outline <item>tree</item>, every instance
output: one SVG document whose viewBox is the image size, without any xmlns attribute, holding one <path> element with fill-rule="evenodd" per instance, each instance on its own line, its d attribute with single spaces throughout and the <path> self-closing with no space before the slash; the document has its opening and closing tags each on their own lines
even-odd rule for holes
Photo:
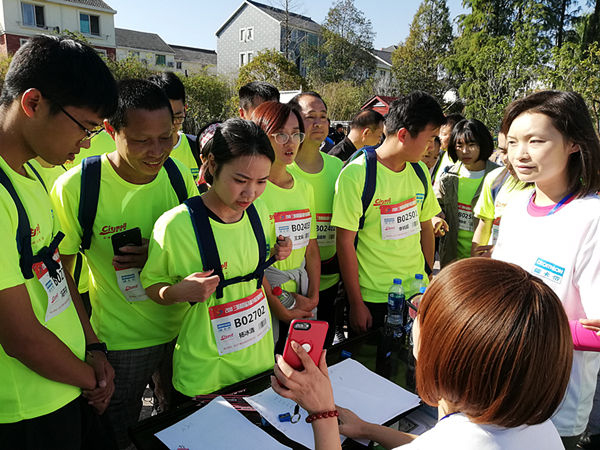
<svg viewBox="0 0 600 450">
<path fill-rule="evenodd" d="M 316 44 L 307 43 L 303 48 L 303 58 L 306 64 L 309 80 L 315 84 L 344 80 L 350 80 L 361 84 L 370 77 L 375 70 L 376 62 L 372 55 L 374 34 L 371 23 L 354 4 L 354 0 L 337 0 L 330 9 L 324 22 L 320 42 Z"/>
<path fill-rule="evenodd" d="M 129 56 L 125 59 L 121 60 L 106 59 L 106 62 L 109 68 L 117 80 L 133 78 L 147 78 L 155 72 L 147 68 L 148 67 L 133 56 Z"/>
<path fill-rule="evenodd" d="M 336 82 L 324 84 L 318 90 L 328 106 L 328 114 L 331 120 L 338 121 L 338 120 L 349 121 L 359 112 L 361 107 L 371 95 L 372 89 L 369 82 L 359 86 L 348 80 Z"/>
<path fill-rule="evenodd" d="M 443 69 L 442 62 L 449 52 L 452 42 L 452 28 L 449 17 L 449 11 L 445 0 L 424 0 L 421 4 L 413 19 L 407 39 L 392 54 L 392 68 L 398 93 L 404 95 L 416 89 L 426 91 L 435 97 L 441 102 L 445 93 L 451 86 L 447 74 Z"/>
<path fill-rule="evenodd" d="M 245 84 L 252 81 L 266 81 L 272 84 L 280 90 L 294 90 L 306 87 L 307 83 L 299 73 L 296 65 L 288 60 L 279 51 L 272 49 L 268 49 L 258 53 L 256 57 L 250 62 L 240 69 L 237 81 L 237 87 L 238 89 Z"/>
</svg>

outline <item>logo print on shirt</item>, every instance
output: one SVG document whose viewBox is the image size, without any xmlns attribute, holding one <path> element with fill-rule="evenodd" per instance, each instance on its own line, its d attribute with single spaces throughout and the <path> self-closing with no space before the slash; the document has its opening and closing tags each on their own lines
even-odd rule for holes
<svg viewBox="0 0 600 450">
<path fill-rule="evenodd" d="M 378 207 L 384 205 L 391 204 L 391 198 L 387 198 L 389 199 L 375 199 L 374 203 L 373 204 L 374 207 Z"/>
<path fill-rule="evenodd" d="M 126 222 L 121 225 L 115 226 L 106 225 L 102 227 L 100 234 L 102 236 L 108 235 L 111 234 L 118 232 L 126 231 L 127 227 L 127 223 Z"/>
<path fill-rule="evenodd" d="M 540 277 L 544 278 L 560 285 L 566 269 L 555 264 L 545 260 L 541 258 L 537 258 L 533 270 L 534 274 Z"/>
<path fill-rule="evenodd" d="M 35 228 L 31 228 L 30 230 L 31 236 L 32 238 L 36 236 L 40 233 L 40 226 L 38 223 L 37 226 Z"/>
</svg>

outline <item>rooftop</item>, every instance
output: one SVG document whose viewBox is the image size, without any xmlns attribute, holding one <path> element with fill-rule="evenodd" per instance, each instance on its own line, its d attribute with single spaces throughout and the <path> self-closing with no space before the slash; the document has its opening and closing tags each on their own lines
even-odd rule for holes
<svg viewBox="0 0 600 450">
<path fill-rule="evenodd" d="M 84 5 L 91 8 L 105 10 L 111 12 L 116 12 L 108 4 L 101 0 L 54 0 L 55 3 L 71 4 L 78 5 Z"/>
<path fill-rule="evenodd" d="M 166 44 L 158 34 L 125 29 L 115 28 L 115 39 L 117 47 L 123 47 L 148 50 L 171 54 L 175 53 L 173 49 L 167 44 Z"/>
<path fill-rule="evenodd" d="M 200 63 L 206 65 L 217 65 L 217 56 L 216 51 L 212 50 L 169 44 L 169 45 L 175 52 L 175 59 L 180 60 Z"/>
</svg>

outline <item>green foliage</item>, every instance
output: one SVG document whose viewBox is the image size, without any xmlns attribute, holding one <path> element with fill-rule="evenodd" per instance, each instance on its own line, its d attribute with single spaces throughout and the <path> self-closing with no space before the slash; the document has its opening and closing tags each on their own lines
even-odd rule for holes
<svg viewBox="0 0 600 450">
<path fill-rule="evenodd" d="M 350 120 L 359 112 L 361 107 L 372 95 L 372 88 L 369 82 L 357 85 L 350 81 L 346 80 L 344 81 L 332 82 L 320 86 L 318 90 L 321 95 L 327 104 L 329 117 L 333 121 L 343 121 Z"/>
<path fill-rule="evenodd" d="M 442 62 L 449 52 L 452 41 L 452 28 L 449 17 L 449 11 L 445 0 L 424 0 L 421 4 L 413 19 L 407 39 L 392 54 L 392 69 L 398 94 L 404 95 L 414 90 L 422 90 L 430 93 L 441 102 L 444 94 L 451 87 L 451 82 L 446 72 L 442 68 Z"/>
<path fill-rule="evenodd" d="M 201 126 L 213 120 L 224 120 L 230 117 L 237 115 L 237 109 L 233 109 L 230 100 L 233 94 L 231 84 L 223 77 L 216 75 L 209 74 L 205 71 L 181 78 L 186 90 L 186 100 L 188 107 L 186 120 L 184 123 L 184 130 L 185 132 L 194 134 L 198 132 Z"/>
<path fill-rule="evenodd" d="M 12 55 L 6 56 L 0 55 L 0 90 L 2 87 L 4 82 L 5 76 L 8 70 L 10 63 L 12 60 Z"/>
<path fill-rule="evenodd" d="M 126 59 L 120 60 L 106 59 L 106 63 L 116 79 L 118 80 L 134 78 L 147 78 L 156 72 L 151 70 L 147 66 L 141 62 L 136 58 L 132 56 L 128 56 Z"/>
<path fill-rule="evenodd" d="M 375 70 L 376 62 L 372 55 L 374 34 L 371 23 L 354 4 L 354 0 L 337 0 L 330 9 L 323 25 L 321 40 L 316 44 L 306 43 L 301 50 L 307 69 L 309 81 L 313 84 L 326 83 L 343 80 L 348 80 L 361 83 L 368 79 Z"/>
<path fill-rule="evenodd" d="M 253 81 L 266 81 L 272 84 L 280 90 L 296 90 L 302 87 L 306 88 L 307 84 L 303 77 L 299 73 L 296 65 L 288 60 L 279 52 L 273 49 L 268 49 L 257 53 L 259 54 L 250 62 L 241 68 L 238 76 L 236 88 L 238 89 L 242 86 Z"/>
</svg>

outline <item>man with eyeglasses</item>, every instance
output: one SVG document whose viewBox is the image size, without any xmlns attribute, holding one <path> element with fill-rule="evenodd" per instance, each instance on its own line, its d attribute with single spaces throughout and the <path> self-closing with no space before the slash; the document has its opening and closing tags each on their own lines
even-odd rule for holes
<svg viewBox="0 0 600 450">
<path fill-rule="evenodd" d="M 186 117 L 187 106 L 185 102 L 185 88 L 182 82 L 176 74 L 172 72 L 164 72 L 151 76 L 148 80 L 161 88 L 168 98 L 173 112 L 173 148 L 171 156 L 183 163 L 189 168 L 196 183 L 199 178 L 199 170 L 201 163 L 198 150 L 196 144 L 196 137 L 183 133 L 182 127 Z"/>
<path fill-rule="evenodd" d="M 159 87 L 147 80 L 124 80 L 119 83 L 119 100 L 117 110 L 103 123 L 116 144 L 116 150 L 97 159 L 88 159 L 77 169 L 71 170 L 57 179 L 51 194 L 56 213 L 63 227 L 65 237 L 61 245 L 65 266 L 71 267 L 84 239 L 84 224 L 79 221 L 79 210 L 87 211 L 92 191 L 86 183 L 90 163 L 99 164 L 99 185 L 89 244 L 85 254 L 90 270 L 90 298 L 92 306 L 91 324 L 108 348 L 108 358 L 115 370 L 115 392 L 107 411 L 119 448 L 126 448 L 130 443 L 127 429 L 136 423 L 139 417 L 143 392 L 150 379 L 162 362 L 170 360 L 173 347 L 172 342 L 177 335 L 184 315 L 189 305 L 161 306 L 146 297 L 139 276 L 147 258 L 147 243 L 154 224 L 161 214 L 179 205 L 181 196 L 171 178 L 178 175 L 184 192 L 188 198 L 198 193 L 188 168 L 178 161 L 169 159 L 173 143 L 173 114 L 168 98 Z M 113 235 L 138 229 L 143 245 L 119 245 L 116 251 L 112 244 Z M 166 164 L 175 172 L 167 172 Z M 170 383 L 170 379 L 159 381 Z"/>
<path fill-rule="evenodd" d="M 320 146 L 328 135 L 329 129 L 326 104 L 319 94 L 315 92 L 302 92 L 289 101 L 289 105 L 298 110 L 303 120 L 306 135 L 295 161 L 288 169 L 291 173 L 312 185 L 315 193 L 315 198 L 317 237 L 321 260 L 321 273 L 319 299 L 319 304 L 317 310 L 317 318 L 330 323 L 325 345 L 332 345 L 336 327 L 334 305 L 338 292 L 338 285 L 340 278 L 336 255 L 336 228 L 331 226 L 332 206 L 336 180 L 342 168 L 343 162 L 339 159 L 320 151 Z"/>
<path fill-rule="evenodd" d="M 6 76 L 0 98 L 0 219 L 3 255 L 0 283 L 0 440 L 2 448 L 47 449 L 114 448 L 109 435 L 99 429 L 99 419 L 90 409 L 90 404 L 102 414 L 114 390 L 114 373 L 90 324 L 70 275 L 62 267 L 60 254 L 56 247 L 61 238 L 60 227 L 41 177 L 27 161 L 37 157 L 53 165 L 60 165 L 89 146 L 89 138 L 102 123 L 102 117 L 113 114 L 117 101 L 116 83 L 108 68 L 92 48 L 67 38 L 36 35 L 22 46 L 14 56 Z"/>
</svg>

